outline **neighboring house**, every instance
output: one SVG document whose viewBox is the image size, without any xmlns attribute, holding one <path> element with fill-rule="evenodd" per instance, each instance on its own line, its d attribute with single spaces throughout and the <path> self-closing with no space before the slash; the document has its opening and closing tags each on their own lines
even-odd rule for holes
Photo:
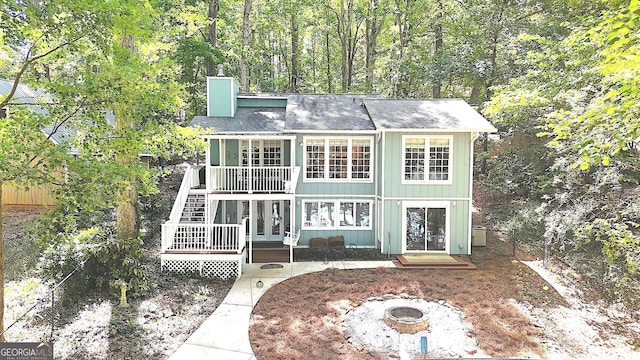
<svg viewBox="0 0 640 360">
<path fill-rule="evenodd" d="M 6 183 L 2 185 L 2 201 L 3 205 L 15 207 L 33 207 L 54 206 L 54 201 L 52 193 L 54 186 L 30 186 L 28 190 L 10 183 Z M 29 110 L 41 115 L 46 115 L 47 111 L 44 107 L 37 104 L 47 100 L 50 96 L 41 90 L 35 90 L 24 84 L 19 84 L 13 97 L 11 103 L 29 107 Z M 68 141 L 76 136 L 76 132 L 63 124 L 59 126 L 50 125 L 42 129 L 43 136 L 48 137 L 53 144 L 65 146 Z M 14 84 L 13 80 L 0 79 L 0 98 L 4 98 L 4 96 L 9 94 Z M 105 115 L 106 120 L 111 126 L 115 126 L 115 118 L 112 112 Z M 148 166 L 151 154 L 140 154 L 141 161 Z M 78 154 L 75 149 L 68 147 L 67 151 L 71 154 Z M 0 115 L 4 116 L 4 112 Z"/>
<path fill-rule="evenodd" d="M 50 206 L 54 204 L 52 193 L 50 188 L 43 186 L 31 186 L 26 190 L 21 187 L 17 187 L 12 183 L 6 183 L 2 185 L 2 205 L 22 207 L 35 207 Z M 20 104 L 27 106 L 35 113 L 43 115 L 46 114 L 46 109 L 37 104 L 42 100 L 47 98 L 47 94 L 42 91 L 32 89 L 28 86 L 23 84 L 19 84 L 13 97 L 10 103 Z M 50 136 L 51 143 L 58 144 L 63 143 L 66 136 L 70 136 L 70 132 L 65 127 L 61 127 L 57 132 L 52 134 L 53 127 L 42 128 L 43 136 Z M 14 84 L 13 80 L 0 79 L 0 98 L 4 98 L 4 96 L 9 94 Z"/>
<path fill-rule="evenodd" d="M 204 275 L 227 277 L 240 275 L 243 262 L 253 263 L 253 249 L 273 245 L 289 244 L 289 261 L 293 261 L 293 246 L 306 247 L 315 238 L 342 236 L 346 247 L 375 248 L 390 254 L 432 253 L 443 254 L 471 254 L 471 226 L 474 141 L 482 133 L 497 130 L 462 99 L 396 100 L 354 95 L 284 95 L 241 94 L 233 77 L 209 77 L 207 85 L 207 116 L 196 116 L 191 124 L 216 130 L 207 136 L 206 166 L 187 169 L 169 220 L 163 225 L 161 257 L 163 270 L 198 272 Z"/>
</svg>

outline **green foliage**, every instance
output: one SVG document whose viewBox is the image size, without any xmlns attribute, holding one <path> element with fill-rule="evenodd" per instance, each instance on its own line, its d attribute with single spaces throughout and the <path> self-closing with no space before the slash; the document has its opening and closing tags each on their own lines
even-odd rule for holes
<svg viewBox="0 0 640 360">
<path fill-rule="evenodd" d="M 498 226 L 502 232 L 504 239 L 511 241 L 514 237 L 518 246 L 522 246 L 529 250 L 542 256 L 543 245 L 545 229 L 545 222 L 538 210 L 538 203 L 534 202 L 520 204 L 516 210 L 514 204 L 511 205 L 511 211 L 506 215 L 504 219 L 498 219 Z"/>
<path fill-rule="evenodd" d="M 544 239 L 556 254 L 563 257 L 601 284 L 604 290 L 615 300 L 638 307 L 640 252 L 638 225 L 640 220 L 638 183 L 640 179 L 636 142 L 640 134 L 640 89 L 637 82 L 640 48 L 636 34 L 640 25 L 640 6 L 637 0 L 629 2 L 608 2 L 609 9 L 597 11 L 598 4 L 584 14 L 582 21 L 567 25 L 570 31 L 565 38 L 557 42 L 538 37 L 528 37 L 528 41 L 539 45 L 527 54 L 529 72 L 496 89 L 497 93 L 485 111 L 492 120 L 517 134 L 536 130 L 548 149 L 539 155 L 554 160 L 546 167 L 540 199 L 544 201 L 537 211 L 544 221 Z M 503 178 L 517 184 L 523 183 L 522 174 L 534 163 L 532 158 L 525 162 L 521 156 L 495 168 L 512 168 L 501 172 Z M 522 152 L 531 151 L 531 147 L 519 146 Z"/>
<path fill-rule="evenodd" d="M 144 265 L 145 253 L 140 239 L 119 239 L 113 236 L 113 232 L 95 227 L 78 232 L 76 235 L 64 238 L 54 245 L 48 247 L 44 252 L 39 264 L 39 268 L 43 275 L 55 281 L 60 281 L 77 269 L 79 270 L 65 282 L 65 294 L 69 299 L 83 294 L 92 289 L 108 292 L 111 296 L 119 297 L 121 282 L 127 282 L 130 296 L 137 297 L 145 295 L 154 286 L 149 283 L 147 270 Z"/>
<path fill-rule="evenodd" d="M 540 199 L 548 188 L 550 180 L 548 170 L 550 162 L 544 143 L 534 136 L 518 133 L 514 135 L 510 135 L 499 141 L 495 142 L 490 146 L 500 148 L 500 154 L 488 163 L 488 177 L 482 182 L 490 188 L 519 199 Z"/>
</svg>

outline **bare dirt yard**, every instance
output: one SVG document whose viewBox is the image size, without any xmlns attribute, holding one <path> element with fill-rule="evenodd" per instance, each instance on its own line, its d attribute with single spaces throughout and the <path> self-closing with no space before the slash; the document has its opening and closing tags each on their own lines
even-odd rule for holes
<svg viewBox="0 0 640 360">
<path fill-rule="evenodd" d="M 254 309 L 249 331 L 253 350 L 258 360 L 313 359 L 360 359 L 421 358 L 415 336 L 400 336 L 384 326 L 378 315 L 383 308 L 406 300 L 430 312 L 430 330 L 415 335 L 429 338 L 429 358 L 507 357 L 557 359 L 640 359 L 640 314 L 603 300 L 585 280 L 561 263 L 552 262 L 549 269 L 543 268 L 540 260 L 520 250 L 513 258 L 509 244 L 500 241 L 495 233 L 489 231 L 486 247 L 474 248 L 473 261 L 479 270 L 403 270 L 397 269 L 341 270 L 333 269 L 292 278 L 276 285 L 264 294 Z M 131 301 L 128 308 L 118 308 L 117 294 L 90 294 L 73 302 L 58 305 L 51 311 L 49 285 L 36 275 L 37 248 L 24 233 L 24 226 L 37 219 L 37 214 L 30 210 L 11 210 L 3 217 L 6 252 L 5 326 L 17 322 L 6 334 L 8 341 L 31 341 L 54 340 L 56 359 L 167 359 L 216 308 L 230 289 L 232 282 L 160 274 L 155 247 L 151 247 L 149 269 L 157 286 L 148 297 Z"/>
<path fill-rule="evenodd" d="M 31 223 L 37 220 L 41 210 L 29 209 L 12 209 L 6 211 L 2 219 L 5 245 L 6 274 L 5 291 L 5 327 L 12 326 L 5 333 L 6 341 L 27 342 L 54 341 L 54 358 L 79 360 L 146 359 L 167 359 L 215 310 L 227 294 L 234 282 L 215 279 L 192 278 L 160 273 L 157 250 L 151 249 L 149 256 L 149 272 L 156 287 L 148 296 L 140 299 L 129 299 L 127 307 L 119 307 L 119 294 L 97 293 L 89 291 L 83 296 L 62 300 L 63 294 L 59 289 L 55 293 L 55 303 L 52 308 L 51 289 L 54 284 L 44 281 L 37 271 L 39 248 L 28 235 L 26 231 Z"/>
<path fill-rule="evenodd" d="M 398 298 L 416 299 L 445 306 L 459 311 L 461 320 L 470 326 L 464 334 L 476 344 L 450 343 L 445 347 L 431 343 L 436 352 L 428 354 L 427 358 L 494 357 L 503 358 L 596 359 L 640 359 L 638 347 L 640 339 L 639 313 L 626 311 L 619 307 L 609 305 L 570 275 L 570 270 L 557 267 L 555 273 L 542 268 L 540 262 L 519 252 L 517 258 L 531 262 L 524 263 L 513 258 L 506 244 L 490 236 L 486 247 L 474 249 L 473 260 L 479 270 L 404 270 L 389 268 L 358 270 L 344 270 L 330 269 L 289 279 L 274 286 L 262 296 L 254 310 L 249 331 L 253 350 L 258 360 L 301 359 L 361 359 L 412 358 L 422 358 L 418 345 L 409 351 L 362 343 L 362 338 L 344 330 L 349 314 L 364 306 L 370 306 L 365 313 L 375 317 L 371 303 L 383 304 Z M 368 323 L 358 331 L 371 333 L 385 330 L 386 325 L 379 319 Z M 430 337 L 441 325 L 431 322 L 431 330 L 414 335 Z M 548 282 L 533 269 L 540 272 Z"/>
</svg>

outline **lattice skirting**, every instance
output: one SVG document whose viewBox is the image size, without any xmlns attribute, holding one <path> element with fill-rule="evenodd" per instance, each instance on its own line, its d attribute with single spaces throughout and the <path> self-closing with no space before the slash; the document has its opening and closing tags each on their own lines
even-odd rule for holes
<svg viewBox="0 0 640 360">
<path fill-rule="evenodd" d="M 241 267 L 242 263 L 238 261 L 228 260 L 162 260 L 162 270 L 165 271 L 181 273 L 198 273 L 199 275 L 204 277 L 228 279 L 235 277 L 239 277 L 241 274 Z"/>
</svg>

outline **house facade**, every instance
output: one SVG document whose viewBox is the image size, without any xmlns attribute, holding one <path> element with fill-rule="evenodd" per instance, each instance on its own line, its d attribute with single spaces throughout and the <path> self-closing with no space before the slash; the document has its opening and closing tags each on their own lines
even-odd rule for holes
<svg viewBox="0 0 640 360">
<path fill-rule="evenodd" d="M 378 249 L 387 254 L 471 254 L 471 216 L 473 144 L 479 134 L 497 130 L 462 99 L 419 100 L 394 100 L 362 95 L 270 95 L 242 94 L 232 77 L 208 77 L 207 116 L 196 116 L 191 124 L 213 129 L 205 138 L 208 142 L 206 166 L 191 167 L 187 170 L 169 220 L 163 226 L 161 259 L 164 270 L 197 272 L 207 276 L 239 276 L 244 263 L 253 263 L 254 248 L 288 245 L 289 261 L 293 261 L 293 247 L 309 247 L 315 239 L 340 238 L 345 247 Z"/>
</svg>

